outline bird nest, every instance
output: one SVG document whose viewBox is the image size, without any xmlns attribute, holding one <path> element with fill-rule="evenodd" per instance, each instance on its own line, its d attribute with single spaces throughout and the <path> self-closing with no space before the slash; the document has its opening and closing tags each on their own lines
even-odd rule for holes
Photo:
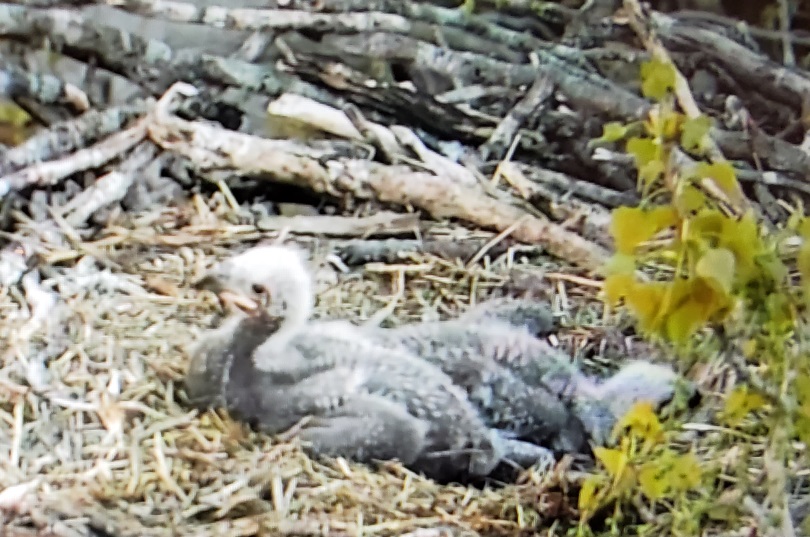
<svg viewBox="0 0 810 537">
<path fill-rule="evenodd" d="M 567 486 L 576 476 L 565 470 L 564 460 L 551 475 L 525 474 L 518 483 L 482 488 L 435 484 L 391 462 L 374 468 L 341 460 L 313 460 L 304 455 L 293 439 L 272 438 L 251 431 L 222 412 L 199 412 L 186 405 L 181 381 L 189 360 L 184 348 L 219 314 L 215 296 L 191 289 L 190 284 L 217 260 L 260 238 L 253 227 L 229 225 L 225 221 L 175 229 L 154 222 L 171 222 L 171 209 L 166 214 L 132 219 L 128 225 L 108 226 L 100 236 L 74 252 L 57 249 L 40 253 L 50 266 L 63 259 L 45 280 L 24 279 L 24 293 L 11 286 L 0 294 L 0 338 L 8 342 L 0 374 L 4 397 L 0 405 L 0 442 L 9 451 L 0 464 L 0 504 L 21 536 L 33 528 L 40 535 L 89 535 L 91 529 L 118 536 L 297 534 L 358 535 L 530 534 L 553 519 L 575 521 L 575 499 Z M 471 263 L 415 252 L 393 263 L 373 263 L 351 270 L 333 254 L 336 243 L 291 237 L 308 248 L 317 267 L 318 315 L 361 320 L 377 315 L 386 324 L 445 317 L 486 296 L 537 291 L 552 302 L 566 327 L 555 340 L 577 357 L 602 358 L 622 352 L 623 338 L 598 327 L 604 311 L 595 296 L 599 285 L 530 252 L 509 248 L 503 256 L 480 256 Z M 492 236 L 444 226 L 432 233 L 463 242 L 488 241 Z"/>
</svg>

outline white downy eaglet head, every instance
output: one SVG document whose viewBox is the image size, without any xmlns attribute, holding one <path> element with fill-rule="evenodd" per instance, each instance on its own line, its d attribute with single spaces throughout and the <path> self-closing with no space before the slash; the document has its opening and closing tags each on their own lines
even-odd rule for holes
<svg viewBox="0 0 810 537">
<path fill-rule="evenodd" d="M 266 245 L 251 248 L 216 265 L 204 279 L 202 284 L 218 292 L 227 291 L 258 302 L 273 315 L 286 316 L 292 310 L 308 310 L 312 305 L 312 284 L 303 253 L 294 247 L 277 245 Z"/>
</svg>

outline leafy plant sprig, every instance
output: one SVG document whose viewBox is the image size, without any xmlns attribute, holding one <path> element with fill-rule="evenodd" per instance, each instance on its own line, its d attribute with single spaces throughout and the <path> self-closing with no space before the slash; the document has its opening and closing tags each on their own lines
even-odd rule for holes
<svg viewBox="0 0 810 537">
<path fill-rule="evenodd" d="M 785 466 L 792 455 L 791 440 L 810 441 L 810 363 L 801 347 L 803 313 L 810 287 L 810 223 L 799 208 L 782 228 L 769 232 L 749 205 L 730 162 L 709 156 L 712 119 L 705 115 L 690 119 L 676 109 L 673 93 L 676 69 L 670 64 L 654 60 L 642 66 L 642 93 L 656 102 L 644 122 L 606 124 L 598 144 L 624 141 L 625 151 L 632 156 L 637 172 L 637 186 L 641 200 L 637 207 L 621 207 L 613 211 L 610 230 L 617 250 L 605 267 L 604 298 L 610 306 L 624 304 L 645 336 L 672 344 L 676 350 L 687 351 L 699 340 L 717 340 L 719 331 L 729 336 L 725 353 L 754 367 L 756 384 L 741 382 L 727 395 L 719 416 L 723 426 L 740 434 L 750 432 L 767 438 L 767 456 Z M 614 524 L 626 503 L 668 514 L 675 533 L 694 534 L 699 528 L 688 523 L 711 513 L 710 500 L 720 490 L 716 475 L 692 453 L 680 454 L 660 432 L 661 425 L 646 407 L 636 407 L 622 420 L 615 447 L 594 450 L 603 471 L 586 479 L 579 498 L 583 522 L 603 506 L 614 504 Z M 770 466 L 769 492 L 783 490 L 787 478 Z M 776 506 L 780 498 L 769 498 L 769 504 Z"/>
</svg>

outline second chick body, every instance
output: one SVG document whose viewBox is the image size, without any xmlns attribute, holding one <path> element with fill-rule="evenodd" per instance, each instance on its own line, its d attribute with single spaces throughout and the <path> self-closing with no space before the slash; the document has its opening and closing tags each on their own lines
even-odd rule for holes
<svg viewBox="0 0 810 537">
<path fill-rule="evenodd" d="M 537 337 L 554 330 L 553 316 L 547 304 L 531 300 L 502 299 L 482 303 L 457 318 L 445 321 L 409 324 L 394 328 L 368 328 L 368 333 L 378 342 L 392 349 L 403 347 L 443 370 L 458 385 L 465 389 L 471 401 L 489 426 L 514 434 L 516 438 L 547 447 L 557 452 L 574 453 L 589 451 L 589 442 L 605 443 L 618 419 L 636 402 L 646 400 L 657 406 L 674 397 L 678 377 L 670 367 L 643 361 L 632 361 L 607 380 L 598 381 L 583 374 L 567 355 Z"/>
</svg>

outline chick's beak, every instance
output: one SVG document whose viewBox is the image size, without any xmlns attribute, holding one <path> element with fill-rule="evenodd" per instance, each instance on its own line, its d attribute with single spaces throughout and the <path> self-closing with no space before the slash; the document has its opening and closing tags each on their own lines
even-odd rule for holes
<svg viewBox="0 0 810 537">
<path fill-rule="evenodd" d="M 210 273 L 191 285 L 196 289 L 203 291 L 210 291 L 217 295 L 225 309 L 237 308 L 247 313 L 252 313 L 258 310 L 260 305 L 254 300 L 245 294 L 234 289 L 229 288 L 220 276 L 215 273 Z"/>
<path fill-rule="evenodd" d="M 218 294 L 220 299 L 225 305 L 234 306 L 249 314 L 255 313 L 259 310 L 260 306 L 255 300 L 243 294 L 229 290 L 223 290 Z"/>
</svg>

